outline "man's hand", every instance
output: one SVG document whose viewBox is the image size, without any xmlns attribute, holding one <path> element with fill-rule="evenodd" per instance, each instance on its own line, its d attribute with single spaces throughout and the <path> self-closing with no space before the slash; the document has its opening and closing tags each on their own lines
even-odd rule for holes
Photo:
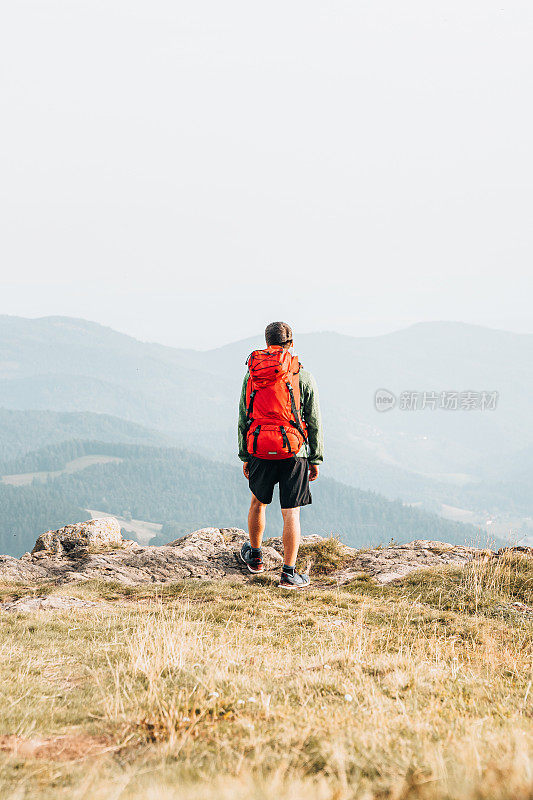
<svg viewBox="0 0 533 800">
<path fill-rule="evenodd" d="M 319 466 L 312 463 L 309 467 L 309 481 L 313 481 L 317 479 L 319 475 Z"/>
<path fill-rule="evenodd" d="M 244 462 L 243 465 L 243 473 L 246 479 L 249 479 L 249 462 Z"/>
</svg>

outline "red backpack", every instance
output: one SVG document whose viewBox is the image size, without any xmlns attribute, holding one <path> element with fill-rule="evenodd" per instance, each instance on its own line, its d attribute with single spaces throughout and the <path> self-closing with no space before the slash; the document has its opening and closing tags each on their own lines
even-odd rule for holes
<svg viewBox="0 0 533 800">
<path fill-rule="evenodd" d="M 278 345 L 272 345 L 263 350 L 253 351 L 247 359 L 249 374 L 246 391 L 247 417 L 247 449 L 250 454 L 266 460 L 285 459 L 297 454 L 303 444 L 307 439 L 305 424 L 300 414 L 299 372 L 301 367 L 297 356 L 292 356 L 288 350 Z"/>
</svg>

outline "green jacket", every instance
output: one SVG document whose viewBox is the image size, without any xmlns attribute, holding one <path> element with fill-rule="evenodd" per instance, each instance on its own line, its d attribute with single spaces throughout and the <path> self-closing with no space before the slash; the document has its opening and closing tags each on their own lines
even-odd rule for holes
<svg viewBox="0 0 533 800">
<path fill-rule="evenodd" d="M 317 386 L 312 374 L 304 369 L 300 369 L 299 380 L 301 412 L 307 427 L 308 437 L 308 446 L 304 443 L 296 456 L 301 457 L 308 457 L 311 464 L 320 465 L 323 461 L 323 438 L 321 418 Z M 243 381 L 239 405 L 238 434 L 238 456 L 245 463 L 251 457 L 246 448 L 246 418 L 247 414 L 246 399 L 246 391 L 248 374 L 246 374 Z"/>
</svg>

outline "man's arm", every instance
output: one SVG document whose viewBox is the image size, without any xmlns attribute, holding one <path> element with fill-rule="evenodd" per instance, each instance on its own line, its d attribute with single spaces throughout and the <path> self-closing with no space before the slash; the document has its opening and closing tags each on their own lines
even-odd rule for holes
<svg viewBox="0 0 533 800">
<path fill-rule="evenodd" d="M 323 461 L 323 436 L 321 416 L 317 385 L 311 373 L 301 369 L 300 376 L 300 383 L 301 403 L 304 419 L 307 427 L 309 448 L 310 452 L 309 457 L 309 463 L 312 465 L 320 465 Z"/>
<path fill-rule="evenodd" d="M 238 453 L 239 457 L 244 463 L 251 459 L 246 447 L 246 424 L 247 418 L 246 395 L 246 391 L 248 375 L 245 375 L 242 386 L 239 404 L 238 431 Z"/>
</svg>

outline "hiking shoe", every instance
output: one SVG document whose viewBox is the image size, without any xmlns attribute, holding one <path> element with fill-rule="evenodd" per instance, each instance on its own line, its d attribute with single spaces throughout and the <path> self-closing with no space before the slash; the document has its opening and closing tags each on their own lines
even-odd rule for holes
<svg viewBox="0 0 533 800">
<path fill-rule="evenodd" d="M 254 574 L 260 573 L 264 571 L 264 565 L 261 555 L 257 558 L 253 557 L 251 552 L 252 548 L 249 542 L 245 542 L 242 547 L 239 555 L 242 563 L 246 565 L 249 571 Z"/>
<path fill-rule="evenodd" d="M 282 571 L 279 587 L 285 589 L 304 589 L 309 587 L 310 583 L 310 577 L 306 574 L 301 574 L 295 571 L 293 575 Z"/>
</svg>

